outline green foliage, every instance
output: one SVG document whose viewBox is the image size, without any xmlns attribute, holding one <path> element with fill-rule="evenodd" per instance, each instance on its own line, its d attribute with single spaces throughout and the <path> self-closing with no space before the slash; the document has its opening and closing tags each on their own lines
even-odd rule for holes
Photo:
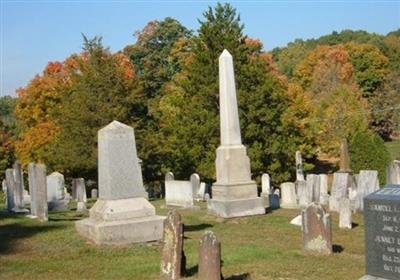
<svg viewBox="0 0 400 280">
<path fill-rule="evenodd" d="M 386 168 L 391 158 L 389 153 L 385 145 L 383 140 L 377 135 L 371 132 L 359 132 L 354 135 L 351 140 L 349 145 L 350 163 L 351 168 L 353 172 L 357 173 L 361 170 L 377 170 L 379 174 L 379 180 L 382 185 L 385 182 Z"/>
</svg>

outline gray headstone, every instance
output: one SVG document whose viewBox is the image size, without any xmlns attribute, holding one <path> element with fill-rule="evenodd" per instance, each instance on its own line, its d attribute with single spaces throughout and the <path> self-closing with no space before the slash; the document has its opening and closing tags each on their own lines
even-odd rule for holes
<svg viewBox="0 0 400 280">
<path fill-rule="evenodd" d="M 205 196 L 206 186 L 205 182 L 201 182 L 200 185 L 199 191 L 198 192 L 198 196 L 200 200 L 205 200 Z"/>
<path fill-rule="evenodd" d="M 53 202 L 55 201 L 64 199 L 65 195 L 64 191 L 65 183 L 63 174 L 62 174 L 58 172 L 54 172 L 47 176 L 47 196 L 48 202 Z"/>
<path fill-rule="evenodd" d="M 341 145 L 340 148 L 340 172 L 351 172 L 350 165 L 350 159 L 348 149 L 347 139 L 342 139 Z"/>
<path fill-rule="evenodd" d="M 28 175 L 30 188 L 32 192 L 31 195 L 31 215 L 37 217 L 41 221 L 47 221 L 48 219 L 47 189 L 46 168 L 45 164 L 38 164 L 30 163 L 28 166 Z"/>
<path fill-rule="evenodd" d="M 269 208 L 272 209 L 276 209 L 280 208 L 280 202 L 279 195 L 275 193 L 269 195 Z"/>
<path fill-rule="evenodd" d="M 139 164 L 136 150 L 136 146 L 133 128 L 121 123 L 115 121 L 110 124 L 98 132 L 99 140 L 98 144 L 99 154 L 98 160 L 99 164 L 99 185 L 103 186 L 99 190 L 99 198 L 104 199 L 119 199 L 133 197 L 146 197 L 145 191 L 143 185 L 143 181 L 139 182 L 141 178 L 141 169 Z M 127 165 L 131 168 L 126 168 Z M 133 156 L 126 156 L 127 154 Z"/>
<path fill-rule="evenodd" d="M 185 255 L 183 250 L 184 236 L 184 230 L 182 221 L 181 217 L 179 213 L 175 211 L 170 211 L 164 221 L 164 226 L 162 247 L 161 260 L 161 274 L 165 276 L 169 279 L 179 279 L 184 276 L 185 270 L 186 260 Z"/>
<path fill-rule="evenodd" d="M 302 156 L 300 151 L 296 151 L 296 181 L 304 181 L 304 169 L 302 161 Z"/>
<path fill-rule="evenodd" d="M 19 212 L 19 209 L 23 210 L 23 195 L 24 185 L 23 178 L 22 167 L 19 161 L 16 161 L 13 166 L 14 176 L 15 185 L 14 192 L 14 209 Z"/>
<path fill-rule="evenodd" d="M 306 181 L 301 180 L 296 182 L 297 191 L 299 203 L 299 207 L 304 208 L 308 206 L 311 202 L 312 196 L 309 194 L 313 193 L 309 190 L 308 190 Z"/>
<path fill-rule="evenodd" d="M 348 197 L 349 193 L 349 192 L 355 183 L 351 174 L 350 173 L 342 172 L 335 172 L 333 175 L 333 180 L 331 192 L 331 195 L 329 199 L 329 207 L 330 211 L 332 211 L 339 212 L 340 208 L 339 203 L 340 203 L 340 199 L 343 198 Z"/>
<path fill-rule="evenodd" d="M 7 186 L 6 181 L 4 178 L 2 181 L 2 190 L 5 194 L 7 191 Z"/>
<path fill-rule="evenodd" d="M 91 198 L 93 199 L 97 199 L 98 197 L 98 190 L 96 189 L 92 189 L 91 192 Z"/>
<path fill-rule="evenodd" d="M 171 172 L 167 172 L 165 175 L 165 181 L 172 180 L 174 180 L 174 174 Z"/>
<path fill-rule="evenodd" d="M 331 223 L 331 219 L 329 214 L 325 212 L 324 208 L 320 205 L 315 203 L 311 203 L 308 207 L 302 210 L 302 224 L 303 238 L 304 246 L 305 250 L 311 251 L 322 254 L 332 254 L 332 240 Z"/>
<path fill-rule="evenodd" d="M 386 170 L 386 183 L 389 184 L 400 184 L 400 160 L 393 160 L 388 166 Z"/>
<path fill-rule="evenodd" d="M 272 193 L 271 192 L 270 178 L 269 174 L 265 173 L 263 173 L 261 178 L 262 188 L 262 193 L 267 196 Z"/>
<path fill-rule="evenodd" d="M 379 188 L 379 184 L 378 171 L 374 170 L 361 170 L 359 174 L 358 180 L 357 189 L 355 200 L 354 210 L 357 212 L 361 212 L 364 210 L 364 206 L 363 202 L 365 196 L 378 190 Z"/>
<path fill-rule="evenodd" d="M 165 201 L 167 206 L 181 207 L 186 208 L 192 208 L 194 205 L 194 199 L 193 201 L 194 194 L 192 184 L 190 181 L 174 180 L 166 180 L 165 183 Z"/>
<path fill-rule="evenodd" d="M 400 243 L 400 185 L 389 185 L 369 195 L 364 198 L 365 243 L 366 263 L 366 270 L 367 274 L 374 277 L 378 277 L 391 280 L 400 279 L 400 267 L 399 263 Z"/>
<path fill-rule="evenodd" d="M 199 264 L 198 266 L 199 270 L 198 275 L 198 279 L 217 280 L 222 280 L 221 267 L 221 245 L 214 233 L 210 231 L 206 231 L 203 235 L 200 241 L 199 250 Z"/>
<path fill-rule="evenodd" d="M 319 174 L 319 181 L 320 191 L 320 195 L 324 195 L 328 194 L 328 176 L 325 174 Z"/>
<path fill-rule="evenodd" d="M 198 194 L 200 189 L 200 177 L 197 173 L 193 173 L 190 177 L 190 181 L 192 186 L 193 192 L 193 197 L 194 199 L 198 198 Z"/>
<path fill-rule="evenodd" d="M 313 174 L 308 174 L 306 177 L 306 187 L 307 197 L 308 201 L 312 202 L 316 202 L 319 203 L 320 193 L 320 188 L 319 175 Z"/>
<path fill-rule="evenodd" d="M 7 209 L 8 211 L 12 211 L 13 210 L 15 206 L 14 197 L 15 179 L 14 178 L 14 170 L 12 169 L 7 169 L 5 173 L 6 178 L 7 192 Z"/>
<path fill-rule="evenodd" d="M 346 229 L 351 229 L 352 227 L 352 212 L 351 208 L 350 199 L 348 198 L 341 198 L 339 204 L 340 208 L 339 217 L 339 228 Z"/>
<path fill-rule="evenodd" d="M 281 193 L 281 200 L 280 207 L 283 208 L 290 208 L 288 209 L 298 208 L 296 195 L 295 188 L 295 184 L 291 182 L 285 182 L 280 185 Z"/>
<path fill-rule="evenodd" d="M 73 179 L 76 191 L 77 201 L 77 211 L 80 212 L 85 211 L 87 210 L 86 205 L 87 198 L 86 193 L 86 189 L 85 182 L 83 178 L 77 178 Z"/>
</svg>

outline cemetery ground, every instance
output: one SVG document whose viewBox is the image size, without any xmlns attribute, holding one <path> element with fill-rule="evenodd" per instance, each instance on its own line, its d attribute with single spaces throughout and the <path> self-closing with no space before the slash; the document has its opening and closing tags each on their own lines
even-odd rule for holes
<svg viewBox="0 0 400 280">
<path fill-rule="evenodd" d="M 226 279 L 288 279 L 358 279 L 365 274 L 364 245 L 364 230 L 362 214 L 353 215 L 353 230 L 339 230 L 338 225 L 338 214 L 332 213 L 332 222 L 334 254 L 330 256 L 313 255 L 303 250 L 301 227 L 290 224 L 290 220 L 299 214 L 299 210 L 279 209 L 264 215 L 240 218 L 224 219 L 207 214 L 206 202 L 196 203 L 202 210 L 179 210 L 185 224 L 185 232 L 184 249 L 187 260 L 187 275 L 184 279 L 197 279 L 198 247 L 201 235 L 207 230 L 212 230 L 221 242 L 222 252 L 222 273 Z M 0 215 L 0 279 L 163 279 L 160 275 L 160 246 L 156 243 L 121 246 L 98 246 L 90 243 L 76 233 L 74 222 L 86 216 L 75 212 L 76 204 L 72 203 L 68 212 L 49 213 L 49 223 L 43 223 L 23 216 L 13 215 L 3 211 Z M 161 200 L 154 200 L 150 202 L 156 206 L 158 215 L 166 215 L 169 210 L 161 207 L 165 202 Z M 89 200 L 88 207 L 92 206 L 95 201 Z M 0 207 L 4 210 L 4 203 Z"/>
</svg>

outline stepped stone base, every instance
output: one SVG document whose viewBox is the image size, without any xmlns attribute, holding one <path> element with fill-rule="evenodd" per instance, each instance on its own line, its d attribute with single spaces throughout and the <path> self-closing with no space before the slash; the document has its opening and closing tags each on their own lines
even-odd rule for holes
<svg viewBox="0 0 400 280">
<path fill-rule="evenodd" d="M 257 198 L 244 199 L 228 200 L 224 200 L 212 199 L 208 201 L 208 211 L 213 214 L 215 214 L 221 217 L 226 218 L 240 217 L 244 216 L 259 215 L 265 214 L 264 202 L 262 198 L 256 197 Z"/>
<path fill-rule="evenodd" d="M 377 277 L 368 275 L 366 275 L 364 276 L 358 280 L 389 280 L 389 279 Z"/>
<path fill-rule="evenodd" d="M 78 233 L 97 244 L 104 244 L 115 245 L 156 241 L 162 238 L 164 217 L 155 215 L 155 209 L 144 197 L 113 200 L 105 200 L 99 199 L 90 210 L 90 217 L 86 219 L 76 222 L 76 229 Z"/>
</svg>

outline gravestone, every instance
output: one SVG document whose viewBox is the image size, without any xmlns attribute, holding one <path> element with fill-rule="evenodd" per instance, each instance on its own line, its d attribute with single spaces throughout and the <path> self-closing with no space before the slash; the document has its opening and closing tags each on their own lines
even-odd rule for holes
<svg viewBox="0 0 400 280">
<path fill-rule="evenodd" d="M 171 172 L 167 172 L 165 175 L 165 181 L 174 180 L 174 174 Z"/>
<path fill-rule="evenodd" d="M 280 199 L 279 194 L 273 193 L 269 195 L 269 209 L 276 209 L 280 208 Z"/>
<path fill-rule="evenodd" d="M 98 190 L 96 189 L 92 189 L 91 192 L 91 198 L 93 199 L 97 199 L 98 197 Z"/>
<path fill-rule="evenodd" d="M 367 195 L 364 199 L 364 209 L 366 261 L 366 276 L 362 278 L 366 280 L 381 279 L 383 280 L 388 279 L 393 280 L 400 279 L 400 189 L 400 185 L 387 185 L 387 186 L 371 194 Z"/>
<path fill-rule="evenodd" d="M 7 190 L 7 186 L 6 181 L 4 178 L 2 181 L 2 190 L 5 194 Z"/>
<path fill-rule="evenodd" d="M 312 202 L 306 209 L 302 210 L 302 221 L 303 241 L 305 250 L 311 251 L 322 254 L 332 254 L 332 239 L 331 222 L 331 218 L 329 214 L 325 212 L 324 208 L 319 204 Z"/>
<path fill-rule="evenodd" d="M 298 208 L 295 189 L 295 184 L 290 182 L 285 182 L 280 185 L 281 193 L 281 198 L 280 207 L 282 208 L 286 208 L 293 209 Z"/>
<path fill-rule="evenodd" d="M 198 279 L 211 280 L 219 280 L 223 279 L 221 272 L 221 245 L 214 233 L 210 231 L 206 231 L 203 235 L 200 241 L 199 248 L 199 254 L 198 275 Z"/>
<path fill-rule="evenodd" d="M 200 185 L 199 191 L 198 194 L 199 200 L 205 201 L 203 200 L 205 200 L 206 188 L 206 184 L 205 182 L 201 182 Z"/>
<path fill-rule="evenodd" d="M 319 201 L 321 205 L 328 205 L 329 201 L 328 186 L 328 176 L 325 174 L 319 174 L 319 179 L 320 193 L 320 197 Z"/>
<path fill-rule="evenodd" d="M 161 260 L 161 274 L 165 275 L 169 279 L 179 279 L 183 276 L 185 272 L 186 258 L 183 250 L 184 236 L 184 227 L 182 221 L 181 216 L 178 212 L 174 211 L 170 211 L 164 221 L 164 226 L 162 247 Z"/>
<path fill-rule="evenodd" d="M 193 187 L 192 183 L 190 181 L 174 180 L 165 181 L 165 197 L 166 207 L 194 208 L 194 202 L 193 198 L 195 193 Z"/>
<path fill-rule="evenodd" d="M 394 160 L 387 166 L 386 171 L 386 183 L 389 184 L 400 184 L 400 160 Z"/>
<path fill-rule="evenodd" d="M 31 191 L 31 216 L 36 217 L 41 221 L 48 221 L 48 212 L 47 193 L 47 189 L 46 166 L 43 164 L 39 164 L 29 163 L 28 168 L 28 173 L 29 187 Z"/>
<path fill-rule="evenodd" d="M 333 175 L 333 180 L 330 198 L 329 199 L 329 207 L 330 211 L 332 211 L 339 212 L 340 208 L 340 199 L 348 197 L 349 191 L 355 184 L 353 181 L 353 177 L 351 173 L 341 172 L 335 172 Z"/>
<path fill-rule="evenodd" d="M 193 192 L 193 199 L 200 199 L 199 195 L 200 185 L 200 177 L 197 173 L 193 173 L 190 177 L 190 181 L 192 186 Z"/>
<path fill-rule="evenodd" d="M 24 209 L 23 197 L 24 185 L 22 167 L 19 161 L 16 161 L 13 166 L 13 172 L 15 185 L 14 183 L 14 206 L 12 210 L 13 212 L 18 213 L 25 213 L 30 212 L 26 209 Z"/>
<path fill-rule="evenodd" d="M 68 210 L 69 199 L 66 198 L 65 193 L 65 183 L 63 174 L 62 174 L 58 172 L 54 172 L 47 176 L 47 192 L 48 210 L 51 211 L 64 211 Z"/>
<path fill-rule="evenodd" d="M 320 188 L 319 175 L 313 174 L 308 174 L 306 177 L 306 184 L 307 200 L 311 202 L 315 202 L 319 203 L 320 195 Z"/>
<path fill-rule="evenodd" d="M 235 84 L 233 62 L 232 55 L 225 49 L 219 58 L 219 88 L 220 92 L 219 97 L 221 143 L 216 152 L 216 181 L 212 187 L 212 198 L 208 202 L 208 210 L 212 213 L 225 218 L 245 216 L 261 214 L 265 214 L 265 210 L 262 199 L 258 197 L 257 186 L 255 182 L 251 179 L 250 160 L 247 154 L 246 147 L 242 144 Z"/>
<path fill-rule="evenodd" d="M 348 149 L 347 139 L 342 139 L 340 149 L 340 165 L 339 172 L 345 172 L 350 173 L 352 172 L 350 168 L 350 159 Z"/>
<path fill-rule="evenodd" d="M 121 123 L 116 120 L 98 131 L 98 154 L 99 198 L 90 210 L 90 214 L 89 218 L 76 222 L 76 228 L 79 233 L 97 244 L 125 244 L 137 242 L 145 242 L 158 240 L 162 239 L 163 223 L 164 217 L 156 216 L 155 209 L 153 205 L 149 203 L 145 196 L 145 192 L 142 184 L 136 185 L 138 173 L 141 172 L 138 162 L 134 132 L 133 128 Z"/>
<path fill-rule="evenodd" d="M 261 197 L 263 201 L 263 205 L 265 208 L 269 207 L 269 195 L 272 193 L 269 174 L 265 173 L 261 175 L 261 191 L 262 189 L 260 196 Z"/>
<path fill-rule="evenodd" d="M 79 212 L 83 212 L 87 211 L 86 204 L 87 199 L 86 192 L 85 180 L 82 178 L 75 178 L 73 180 L 75 187 L 76 191 L 77 203 L 77 211 Z"/>
<path fill-rule="evenodd" d="M 346 229 L 351 229 L 352 227 L 352 213 L 350 199 L 348 198 L 341 198 L 340 202 L 339 203 L 340 208 L 339 217 L 339 228 Z"/>
<path fill-rule="evenodd" d="M 357 212 L 363 212 L 364 208 L 364 203 L 363 205 L 364 198 L 365 196 L 378 190 L 379 188 L 379 184 L 378 171 L 374 170 L 361 170 L 358 177 L 357 189 L 356 194 L 354 207 L 354 211 Z"/>
<path fill-rule="evenodd" d="M 24 189 L 23 192 L 23 204 L 24 206 L 28 204 L 30 204 L 30 195 L 28 191 Z"/>
<path fill-rule="evenodd" d="M 304 169 L 302 161 L 302 156 L 300 151 L 296 151 L 295 158 L 296 156 L 296 181 L 303 181 L 305 180 L 304 173 Z"/>
<path fill-rule="evenodd" d="M 299 201 L 298 203 L 300 208 L 304 208 L 308 206 L 311 202 L 312 196 L 309 194 L 313 193 L 307 189 L 307 185 L 306 181 L 302 180 L 304 181 L 299 180 L 301 181 L 296 181 L 296 185 L 298 200 Z"/>
<path fill-rule="evenodd" d="M 290 225 L 291 224 L 298 226 L 302 226 L 302 215 L 299 215 L 297 216 L 290 221 Z"/>
<path fill-rule="evenodd" d="M 13 169 L 7 169 L 5 173 L 7 189 L 7 209 L 10 213 L 14 208 L 15 204 L 14 199 L 14 190 L 15 186 L 14 171 Z"/>
</svg>

